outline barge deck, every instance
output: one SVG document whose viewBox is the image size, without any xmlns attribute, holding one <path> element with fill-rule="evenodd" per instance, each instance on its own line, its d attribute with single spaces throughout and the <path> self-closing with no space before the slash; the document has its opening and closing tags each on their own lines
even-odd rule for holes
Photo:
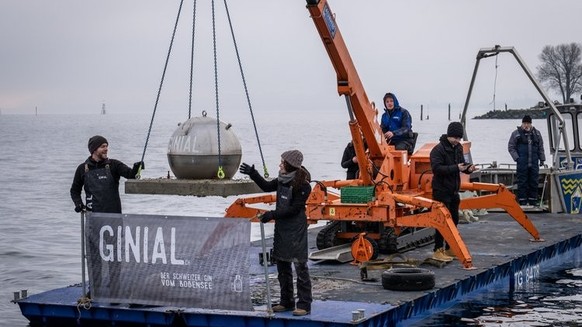
<svg viewBox="0 0 582 327">
<path fill-rule="evenodd" d="M 313 285 L 314 300 L 311 314 L 303 317 L 295 317 L 289 312 L 269 314 L 266 309 L 264 278 L 264 267 L 259 264 L 260 242 L 254 242 L 249 253 L 251 259 L 250 276 L 254 311 L 209 310 L 201 308 L 161 307 L 148 307 L 123 304 L 114 305 L 94 302 L 86 307 L 78 306 L 77 301 L 82 295 L 82 285 L 74 285 L 29 296 L 14 301 L 19 305 L 22 313 L 33 325 L 62 326 L 66 324 L 80 326 L 102 325 L 127 326 L 402 326 L 448 308 L 466 295 L 483 290 L 494 284 L 506 285 L 508 290 L 525 288 L 533 283 L 542 272 L 567 263 L 579 267 L 582 261 L 582 220 L 579 215 L 555 214 L 529 214 L 545 242 L 532 242 L 530 235 L 505 213 L 491 213 L 481 217 L 478 222 L 459 225 L 459 230 L 472 256 L 475 269 L 467 270 L 456 260 L 441 267 L 422 265 L 435 273 L 435 287 L 427 291 L 392 291 L 384 289 L 381 282 L 382 270 L 368 270 L 368 281 L 362 281 L 358 266 L 327 261 L 310 262 L 309 266 Z M 432 255 L 432 244 L 402 254 L 410 260 L 420 262 Z M 278 295 L 276 269 L 273 264 L 269 269 L 269 281 L 273 295 Z M 310 251 L 316 251 L 315 242 L 317 229 L 310 229 Z"/>
</svg>

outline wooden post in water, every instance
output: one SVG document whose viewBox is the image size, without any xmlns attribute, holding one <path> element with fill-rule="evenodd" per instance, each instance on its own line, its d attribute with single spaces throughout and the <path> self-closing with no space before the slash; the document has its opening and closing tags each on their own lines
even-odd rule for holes
<svg viewBox="0 0 582 327">
<path fill-rule="evenodd" d="M 421 103 L 420 112 L 420 119 L 422 122 L 423 118 L 423 106 Z"/>
<path fill-rule="evenodd" d="M 448 107 L 448 119 L 450 122 L 451 118 L 451 107 L 449 102 Z"/>
</svg>

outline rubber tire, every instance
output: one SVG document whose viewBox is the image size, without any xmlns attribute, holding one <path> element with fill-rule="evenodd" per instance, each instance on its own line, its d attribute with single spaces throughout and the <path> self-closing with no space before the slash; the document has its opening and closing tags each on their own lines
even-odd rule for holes
<svg viewBox="0 0 582 327">
<path fill-rule="evenodd" d="M 382 272 L 382 285 L 384 289 L 398 291 L 420 291 L 432 289 L 435 285 L 435 276 L 433 271 L 423 268 L 393 268 Z"/>
</svg>

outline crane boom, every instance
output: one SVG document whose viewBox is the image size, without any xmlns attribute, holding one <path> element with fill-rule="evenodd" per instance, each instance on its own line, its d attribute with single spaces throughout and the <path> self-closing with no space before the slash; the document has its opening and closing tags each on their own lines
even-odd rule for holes
<svg viewBox="0 0 582 327">
<path fill-rule="evenodd" d="M 337 75 L 337 84 L 338 94 L 345 96 L 350 116 L 350 128 L 360 167 L 360 172 L 369 171 L 369 167 L 362 166 L 368 163 L 363 144 L 361 140 L 362 136 L 367 142 L 369 157 L 372 161 L 380 164 L 384 160 L 387 147 L 381 128 L 377 121 L 377 110 L 369 100 L 356 69 L 347 47 L 330 8 L 326 0 L 307 0 L 307 8 L 320 36 Z M 370 179 L 362 174 L 363 184 L 370 184 Z"/>
</svg>

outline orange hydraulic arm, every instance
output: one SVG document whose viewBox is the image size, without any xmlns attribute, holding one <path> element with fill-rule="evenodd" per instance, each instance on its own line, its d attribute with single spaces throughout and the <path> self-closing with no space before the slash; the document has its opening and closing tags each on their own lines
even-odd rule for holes
<svg viewBox="0 0 582 327">
<path fill-rule="evenodd" d="M 369 159 L 380 166 L 384 160 L 387 145 L 380 127 L 376 120 L 377 111 L 369 101 L 346 45 L 336 23 L 335 18 L 326 0 L 307 0 L 307 7 L 337 74 L 338 93 L 345 96 L 351 120 L 350 129 L 354 143 L 362 180 L 364 185 L 372 185 L 370 174 L 362 173 L 371 171 L 370 164 L 365 152 L 362 136 L 367 142 L 369 153 Z"/>
</svg>

